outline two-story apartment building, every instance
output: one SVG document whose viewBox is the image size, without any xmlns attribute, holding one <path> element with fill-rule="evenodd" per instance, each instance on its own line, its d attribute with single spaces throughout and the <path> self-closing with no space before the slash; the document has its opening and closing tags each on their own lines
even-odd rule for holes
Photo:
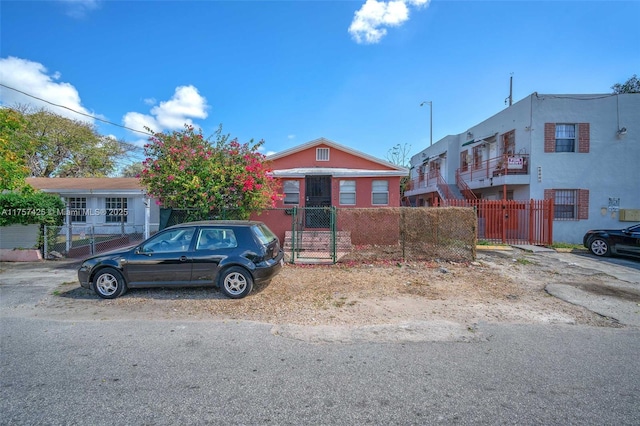
<svg viewBox="0 0 640 426">
<path fill-rule="evenodd" d="M 554 199 L 553 240 L 579 244 L 586 230 L 596 228 L 620 228 L 629 225 L 631 221 L 640 222 L 640 94 L 548 95 L 534 93 L 458 135 L 449 135 L 412 157 L 410 189 L 405 194 L 415 206 L 440 205 L 445 199 L 458 198 L 505 199 L 512 200 Z"/>
</svg>

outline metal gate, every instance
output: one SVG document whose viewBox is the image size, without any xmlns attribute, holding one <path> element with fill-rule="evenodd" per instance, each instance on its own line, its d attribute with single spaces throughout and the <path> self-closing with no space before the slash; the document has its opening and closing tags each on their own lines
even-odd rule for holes
<svg viewBox="0 0 640 426">
<path fill-rule="evenodd" d="M 299 261 L 306 263 L 315 263 L 336 262 L 336 208 L 332 206 L 326 207 L 295 207 L 291 210 L 292 220 L 291 240 L 290 240 L 292 263 Z"/>
<path fill-rule="evenodd" d="M 475 207 L 478 218 L 477 239 L 512 244 L 552 245 L 553 241 L 553 200 L 548 199 L 540 200 L 488 200 L 478 199 L 476 200 L 446 200 L 445 205 L 460 207 Z"/>
</svg>

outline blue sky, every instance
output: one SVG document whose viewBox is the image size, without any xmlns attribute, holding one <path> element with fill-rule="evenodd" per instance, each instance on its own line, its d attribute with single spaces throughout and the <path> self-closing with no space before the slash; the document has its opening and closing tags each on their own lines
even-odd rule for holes
<svg viewBox="0 0 640 426">
<path fill-rule="evenodd" d="M 448 134 L 457 134 L 504 109 L 509 92 L 509 79 L 512 75 L 514 102 L 534 92 L 567 94 L 611 92 L 611 86 L 640 73 L 640 1 L 475 1 L 429 0 L 375 1 L 101 1 L 97 0 L 1 1 L 0 6 L 0 83 L 54 103 L 126 127 L 142 130 L 146 124 L 158 131 L 179 129 L 188 121 L 210 136 L 222 123 L 224 132 L 242 141 L 265 139 L 264 153 L 276 152 L 322 137 L 384 159 L 395 144 L 409 145 L 411 156 L 429 145 L 429 105 L 419 106 L 422 101 L 432 101 L 434 143 Z M 76 119 L 93 121 L 100 133 L 140 144 L 146 139 L 142 134 L 44 104 L 49 108 Z M 0 104 L 42 104 L 15 91 L 0 86 Z"/>
</svg>

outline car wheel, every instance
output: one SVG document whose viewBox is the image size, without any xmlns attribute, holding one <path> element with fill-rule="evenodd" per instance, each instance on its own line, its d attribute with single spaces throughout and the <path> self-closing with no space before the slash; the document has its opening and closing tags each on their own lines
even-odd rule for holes
<svg viewBox="0 0 640 426">
<path fill-rule="evenodd" d="M 220 280 L 220 287 L 222 291 L 227 297 L 235 299 L 243 298 L 250 293 L 253 287 L 253 281 L 252 277 L 247 270 L 241 267 L 231 267 L 223 271 Z"/>
<path fill-rule="evenodd" d="M 596 238 L 591 241 L 589 245 L 590 251 L 594 254 L 598 256 L 610 256 L 610 248 L 607 241 L 601 238 Z"/>
<path fill-rule="evenodd" d="M 99 271 L 94 278 L 94 290 L 99 297 L 107 299 L 113 299 L 122 295 L 126 292 L 127 289 L 125 281 L 120 272 L 112 268 L 106 268 Z"/>
</svg>

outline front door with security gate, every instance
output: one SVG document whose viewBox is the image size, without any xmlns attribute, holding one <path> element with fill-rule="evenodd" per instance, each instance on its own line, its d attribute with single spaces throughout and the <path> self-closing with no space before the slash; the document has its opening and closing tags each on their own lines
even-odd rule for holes
<svg viewBox="0 0 640 426">
<path fill-rule="evenodd" d="M 306 188 L 305 193 L 305 205 L 306 209 L 305 222 L 305 227 L 310 228 L 330 228 L 331 186 L 331 176 L 306 176 L 305 181 Z"/>
</svg>

